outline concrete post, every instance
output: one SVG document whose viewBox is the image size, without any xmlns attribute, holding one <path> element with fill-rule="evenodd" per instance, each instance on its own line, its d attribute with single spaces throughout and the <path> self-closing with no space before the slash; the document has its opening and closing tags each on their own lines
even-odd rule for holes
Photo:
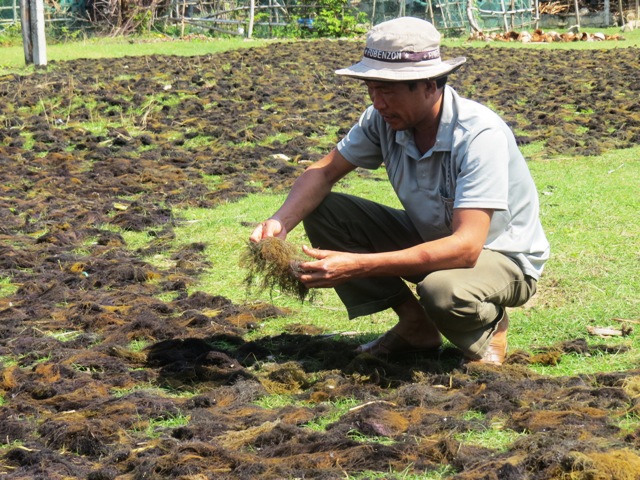
<svg viewBox="0 0 640 480">
<path fill-rule="evenodd" d="M 25 63 L 30 64 L 32 63 L 37 66 L 43 66 L 47 64 L 46 51 L 45 23 L 44 18 L 44 4 L 43 0 L 20 0 L 21 17 L 22 33 L 25 56 Z"/>
</svg>

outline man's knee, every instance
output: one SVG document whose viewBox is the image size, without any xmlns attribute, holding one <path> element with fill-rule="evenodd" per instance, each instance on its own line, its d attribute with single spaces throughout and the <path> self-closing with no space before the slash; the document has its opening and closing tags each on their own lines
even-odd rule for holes
<svg viewBox="0 0 640 480">
<path fill-rule="evenodd" d="M 461 300 L 457 297 L 460 292 L 456 292 L 457 288 L 453 281 L 445 275 L 439 275 L 440 272 L 434 272 L 428 276 L 421 282 L 417 285 L 417 290 L 421 303 L 429 316 L 435 319 L 453 313 L 457 307 L 461 307 Z"/>
<path fill-rule="evenodd" d="M 418 290 L 420 301 L 429 317 L 443 334 L 449 335 L 455 332 L 461 333 L 475 331 L 489 325 L 496 317 L 499 306 L 492 303 L 481 300 L 478 295 L 456 276 L 447 274 L 447 271 L 432 273 L 418 285 Z"/>
</svg>

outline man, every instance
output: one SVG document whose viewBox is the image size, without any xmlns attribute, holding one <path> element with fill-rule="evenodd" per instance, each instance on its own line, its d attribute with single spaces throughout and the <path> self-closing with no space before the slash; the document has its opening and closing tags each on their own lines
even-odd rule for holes
<svg viewBox="0 0 640 480">
<path fill-rule="evenodd" d="M 255 228 L 250 238 L 254 243 L 271 236 L 283 237 L 301 221 L 314 248 L 302 247 L 313 260 L 301 264 L 300 280 L 309 288 L 334 287 L 352 318 L 392 308 L 398 314 L 398 322 L 390 331 L 371 342 L 358 347 L 358 351 L 378 355 L 439 350 L 443 336 L 463 351 L 465 362 L 479 362 L 500 365 L 506 357 L 508 320 L 506 308 L 523 305 L 536 291 L 536 284 L 549 254 L 549 246 L 539 221 L 537 192 L 524 159 L 508 126 L 489 109 L 459 96 L 446 82 L 447 76 L 466 62 L 464 57 L 443 61 L 439 55 L 440 35 L 431 23 L 415 18 L 399 18 L 376 25 L 368 34 L 362 61 L 335 73 L 363 80 L 373 102 L 336 148 L 301 174 L 278 212 Z M 333 185 L 357 167 L 373 169 L 383 165 L 404 210 L 397 210 L 360 198 L 331 192 Z M 417 284 L 417 298 L 406 281 Z"/>
</svg>

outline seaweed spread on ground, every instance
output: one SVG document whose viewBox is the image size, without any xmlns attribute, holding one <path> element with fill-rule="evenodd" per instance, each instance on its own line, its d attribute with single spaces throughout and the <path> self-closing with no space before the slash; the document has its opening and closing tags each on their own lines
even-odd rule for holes
<svg viewBox="0 0 640 480">
<path fill-rule="evenodd" d="M 263 189 L 282 193 L 310 160 L 320 157 L 319 139 L 334 131 L 337 140 L 357 118 L 366 95 L 360 84 L 336 78 L 332 71 L 361 57 L 361 42 L 322 41 L 274 44 L 267 47 L 200 57 L 144 57 L 56 62 L 30 76 L 0 76 L 0 274 L 18 289 L 0 300 L 0 476 L 9 479 L 67 478 L 110 479 L 224 479 L 343 478 L 366 471 L 370 477 L 392 479 L 444 471 L 459 479 L 635 479 L 640 468 L 640 429 L 623 431 L 624 421 L 640 415 L 640 370 L 553 378 L 537 375 L 528 366 L 533 363 L 557 364 L 565 355 L 606 355 L 620 349 L 618 345 L 593 347 L 580 340 L 511 353 L 502 369 L 478 366 L 459 370 L 460 352 L 447 348 L 438 359 L 414 355 L 393 361 L 356 354 L 354 348 L 369 337 L 330 335 L 293 324 L 276 337 L 249 336 L 262 324 L 287 313 L 271 304 L 257 303 L 238 305 L 223 296 L 194 291 L 194 278 L 215 273 L 205 254 L 208 245 L 196 242 L 175 248 L 176 207 L 211 207 Z M 546 154 L 589 155 L 640 144 L 639 49 L 608 51 L 543 51 L 443 48 L 445 57 L 465 55 L 469 62 L 449 80 L 457 90 L 502 110 L 522 144 L 541 140 Z M 502 445 L 461 441 L 459 437 L 497 429 L 513 437 Z M 144 248 L 131 249 L 113 227 L 147 233 L 151 241 Z M 161 269 L 144 260 L 161 251 L 170 252 L 171 264 Z M 263 398 L 288 398 L 284 405 Z M 118 124 L 124 117 L 133 123 L 129 128 Z M 95 130 L 96 117 L 108 127 Z M 348 399 L 352 408 L 335 410 Z"/>
</svg>

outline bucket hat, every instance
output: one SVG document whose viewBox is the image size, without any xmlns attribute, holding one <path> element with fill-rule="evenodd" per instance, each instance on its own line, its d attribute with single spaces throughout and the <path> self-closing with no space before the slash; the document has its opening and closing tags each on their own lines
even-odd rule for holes
<svg viewBox="0 0 640 480">
<path fill-rule="evenodd" d="M 466 57 L 459 57 L 449 60 L 443 61 L 440 56 L 440 34 L 430 22 L 413 17 L 402 17 L 380 23 L 372 28 L 367 35 L 366 44 L 361 61 L 347 68 L 336 70 L 335 74 L 363 79 L 389 81 L 406 81 L 437 78 L 453 72 L 466 62 Z"/>
</svg>

